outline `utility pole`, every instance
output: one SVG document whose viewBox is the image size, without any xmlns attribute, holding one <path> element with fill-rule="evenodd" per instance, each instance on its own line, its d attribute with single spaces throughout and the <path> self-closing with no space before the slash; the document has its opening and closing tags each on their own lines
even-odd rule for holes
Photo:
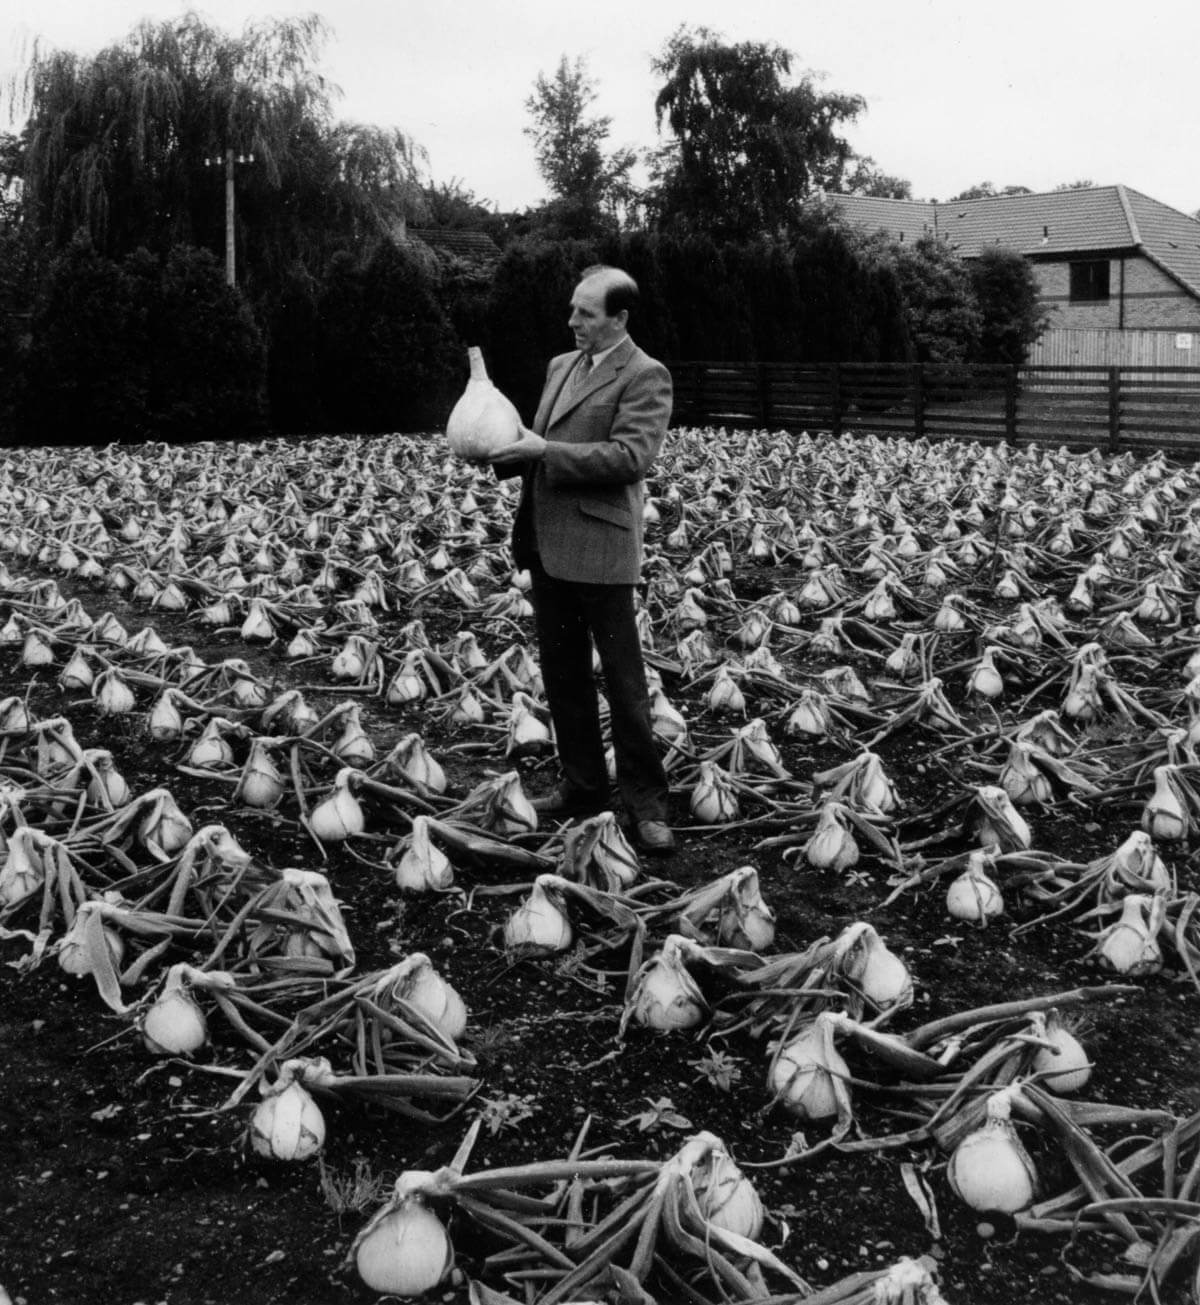
<svg viewBox="0 0 1200 1305">
<path fill-rule="evenodd" d="M 226 147 L 223 156 L 206 157 L 205 166 L 220 166 L 223 162 L 225 183 L 225 260 L 226 282 L 231 287 L 236 285 L 235 185 L 234 187 L 235 163 L 245 164 L 254 162 L 254 153 L 237 155 L 232 148 Z"/>
<path fill-rule="evenodd" d="M 228 147 L 225 152 L 225 259 L 227 284 L 231 287 L 236 285 L 235 226 L 234 151 Z"/>
</svg>

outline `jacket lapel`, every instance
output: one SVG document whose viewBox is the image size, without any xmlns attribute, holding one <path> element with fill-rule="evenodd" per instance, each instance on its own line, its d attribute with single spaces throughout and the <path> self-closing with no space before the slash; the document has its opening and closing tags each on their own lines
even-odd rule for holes
<svg viewBox="0 0 1200 1305">
<path fill-rule="evenodd" d="M 633 349 L 631 337 L 627 337 L 601 363 L 580 387 L 569 390 L 569 379 L 578 361 L 578 354 L 566 370 L 552 406 L 549 424 L 553 425 L 561 420 L 595 392 L 613 381 L 628 361 Z"/>
</svg>

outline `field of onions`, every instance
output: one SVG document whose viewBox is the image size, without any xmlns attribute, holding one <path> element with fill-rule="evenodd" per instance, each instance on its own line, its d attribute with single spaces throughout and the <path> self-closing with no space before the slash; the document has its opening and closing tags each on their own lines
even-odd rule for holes
<svg viewBox="0 0 1200 1305">
<path fill-rule="evenodd" d="M 506 549 L 516 486 L 449 457 L 439 436 L 8 451 L 0 461 L 0 1302 L 337 1303 L 396 1297 L 485 1305 L 948 1304 L 1200 1300 L 1200 837 L 1200 472 L 1190 464 L 1047 448 L 674 430 L 647 494 L 648 557 L 640 620 L 680 849 L 671 859 L 638 858 L 616 814 L 541 828 L 529 801 L 556 781 L 526 588 Z"/>
</svg>

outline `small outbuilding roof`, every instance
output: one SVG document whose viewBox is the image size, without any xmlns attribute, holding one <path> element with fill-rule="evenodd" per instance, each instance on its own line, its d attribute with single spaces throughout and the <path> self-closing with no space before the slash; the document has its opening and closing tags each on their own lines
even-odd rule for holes
<svg viewBox="0 0 1200 1305">
<path fill-rule="evenodd" d="M 1071 254 L 1140 252 L 1187 289 L 1200 298 L 1200 222 L 1125 185 L 1113 185 L 1041 193 L 1001 195 L 944 203 L 830 194 L 825 198 L 853 224 L 885 232 L 896 239 L 913 240 L 925 235 L 938 236 L 965 257 L 975 257 L 988 246 L 1010 248 L 1030 258 L 1055 258 Z"/>
<path fill-rule="evenodd" d="M 488 234 L 479 231 L 439 228 L 416 228 L 409 226 L 406 234 L 411 238 L 420 240 L 438 253 L 450 254 L 468 262 L 482 263 L 490 268 L 499 262 L 502 254 L 500 249 Z"/>
</svg>

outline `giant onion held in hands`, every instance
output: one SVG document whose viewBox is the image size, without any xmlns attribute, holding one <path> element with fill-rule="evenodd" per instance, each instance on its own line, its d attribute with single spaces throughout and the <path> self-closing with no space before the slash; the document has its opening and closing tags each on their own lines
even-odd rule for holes
<svg viewBox="0 0 1200 1305">
<path fill-rule="evenodd" d="M 497 389 L 488 376 L 481 350 L 473 345 L 468 350 L 470 377 L 464 392 L 453 408 L 447 421 L 446 436 L 452 452 L 467 460 L 480 461 L 506 445 L 516 442 L 520 434 L 520 417 L 511 401 Z"/>
</svg>

